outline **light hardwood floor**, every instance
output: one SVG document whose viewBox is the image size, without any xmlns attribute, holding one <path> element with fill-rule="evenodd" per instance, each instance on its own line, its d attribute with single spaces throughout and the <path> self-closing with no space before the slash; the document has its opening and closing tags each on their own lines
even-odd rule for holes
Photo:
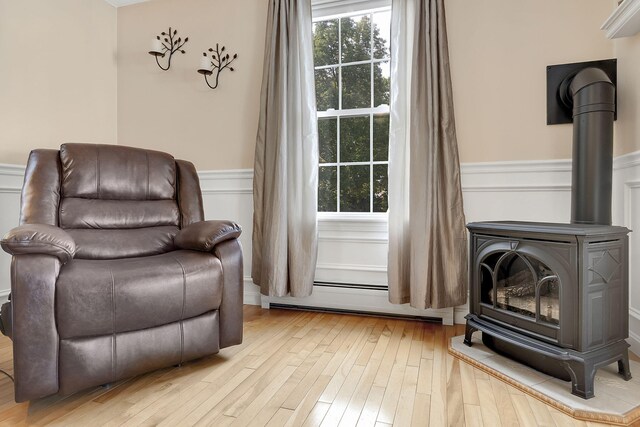
<svg viewBox="0 0 640 427">
<path fill-rule="evenodd" d="M 113 385 L 109 388 L 102 387 L 64 398 L 54 397 L 26 404 L 14 404 L 12 384 L 3 376 L 0 380 L 0 425 L 50 424 L 64 426 L 141 425 L 179 426 L 183 425 L 292 426 L 443 426 L 447 425 L 490 426 L 594 426 L 599 424 L 577 421 L 492 377 L 454 358 L 447 353 L 447 338 L 464 333 L 461 326 L 444 327 L 436 324 L 405 320 L 284 310 L 267 310 L 245 305 L 245 335 L 243 344 L 222 351 L 217 355 L 174 368 L 161 370 Z M 3 337 L 0 341 L 0 368 L 12 371 L 11 341 Z"/>
</svg>

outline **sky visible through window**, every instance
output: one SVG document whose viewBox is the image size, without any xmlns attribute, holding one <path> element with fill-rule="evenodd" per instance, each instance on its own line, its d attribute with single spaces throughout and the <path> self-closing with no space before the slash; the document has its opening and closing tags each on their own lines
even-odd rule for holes
<svg viewBox="0 0 640 427">
<path fill-rule="evenodd" d="M 388 187 L 389 89 L 390 76 L 389 57 L 390 9 L 358 12 L 350 15 L 314 21 L 314 56 L 319 139 L 319 183 L 318 210 L 322 212 L 386 212 Z"/>
</svg>

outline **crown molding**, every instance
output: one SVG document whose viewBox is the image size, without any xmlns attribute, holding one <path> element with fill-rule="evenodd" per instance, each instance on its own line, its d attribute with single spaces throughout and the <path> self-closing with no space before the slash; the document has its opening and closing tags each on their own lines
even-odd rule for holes
<svg viewBox="0 0 640 427">
<path fill-rule="evenodd" d="M 606 36 L 610 39 L 615 38 L 632 36 L 639 32 L 640 32 L 640 0 L 623 0 L 618 6 L 612 14 L 600 28 L 606 32 Z"/>
</svg>

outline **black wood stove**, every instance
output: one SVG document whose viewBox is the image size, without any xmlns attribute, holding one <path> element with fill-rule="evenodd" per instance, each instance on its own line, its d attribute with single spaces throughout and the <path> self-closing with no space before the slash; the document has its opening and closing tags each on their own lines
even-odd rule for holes
<svg viewBox="0 0 640 427">
<path fill-rule="evenodd" d="M 471 334 L 477 330 L 482 331 L 483 342 L 489 347 L 553 376 L 572 381 L 572 393 L 586 399 L 594 397 L 594 377 L 597 369 L 617 361 L 619 373 L 626 381 L 631 378 L 628 357 L 628 267 L 628 228 L 611 225 L 611 206 L 613 115 L 615 108 L 615 88 L 606 74 L 600 69 L 590 67 L 568 77 L 561 87 L 563 99 L 572 104 L 574 125 L 572 187 L 572 224 L 520 222 L 513 221 L 470 223 L 470 313 L 467 317 L 465 343 L 471 346 Z"/>
<path fill-rule="evenodd" d="M 626 379 L 630 379 L 626 338 L 628 337 L 628 228 L 611 226 L 509 222 L 473 223 L 468 225 L 471 235 L 471 305 L 466 327 L 465 342 L 470 345 L 471 334 L 476 330 L 481 330 L 486 345 L 549 374 L 572 382 L 572 393 L 585 398 L 594 397 L 593 381 L 596 369 L 618 360 L 620 374 Z"/>
</svg>

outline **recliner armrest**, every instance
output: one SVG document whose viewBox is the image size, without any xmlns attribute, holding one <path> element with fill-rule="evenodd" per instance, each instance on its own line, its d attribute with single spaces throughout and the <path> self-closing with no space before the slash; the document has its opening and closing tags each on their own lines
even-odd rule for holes
<svg viewBox="0 0 640 427">
<path fill-rule="evenodd" d="M 179 231 L 174 238 L 174 244 L 181 249 L 185 249 L 206 252 L 211 252 L 216 245 L 230 239 L 238 238 L 242 231 L 240 226 L 232 221 L 220 220 L 209 220 L 194 223 Z"/>
<path fill-rule="evenodd" d="M 24 224 L 9 231 L 0 242 L 2 249 L 13 256 L 20 255 L 36 254 L 53 256 L 59 259 L 62 264 L 66 263 L 75 256 L 76 250 L 76 244 L 72 237 L 65 231 L 61 228 L 45 224 Z"/>
</svg>

